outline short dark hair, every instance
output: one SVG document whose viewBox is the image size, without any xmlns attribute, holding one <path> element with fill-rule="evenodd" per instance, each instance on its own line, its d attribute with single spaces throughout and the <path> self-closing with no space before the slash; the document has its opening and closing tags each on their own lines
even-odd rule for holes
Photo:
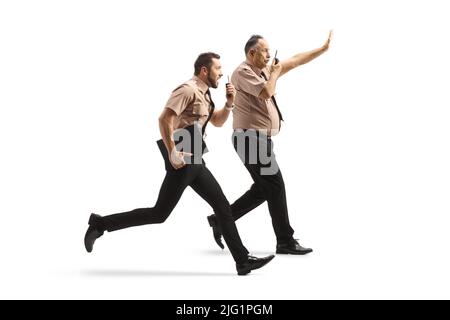
<svg viewBox="0 0 450 320">
<path fill-rule="evenodd" d="M 247 42 L 245 46 L 245 54 L 247 55 L 251 48 L 252 48 L 257 44 L 260 39 L 264 39 L 263 38 L 261 35 L 252 35 L 248 41 Z"/>
<path fill-rule="evenodd" d="M 221 57 L 217 54 L 212 52 L 206 52 L 208 53 L 203 53 L 199 55 L 195 62 L 194 67 L 195 71 L 194 73 L 196 76 L 200 74 L 200 71 L 202 67 L 206 67 L 209 71 L 212 65 L 212 60 L 213 58 L 218 59 Z"/>
</svg>

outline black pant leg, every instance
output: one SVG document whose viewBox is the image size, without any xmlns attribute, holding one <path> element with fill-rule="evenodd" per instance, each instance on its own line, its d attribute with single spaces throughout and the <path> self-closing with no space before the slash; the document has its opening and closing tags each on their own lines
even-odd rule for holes
<svg viewBox="0 0 450 320">
<path fill-rule="evenodd" d="M 220 224 L 224 239 L 236 263 L 242 263 L 247 261 L 248 251 L 243 245 L 230 210 L 230 205 L 217 181 L 206 166 L 202 166 L 202 170 L 195 178 L 190 185 L 194 191 L 200 195 L 206 202 L 208 202 L 213 209 Z"/>
<path fill-rule="evenodd" d="M 257 184 L 263 192 L 267 201 L 269 212 L 271 216 L 273 228 L 277 239 L 277 243 L 285 243 L 291 241 L 293 238 L 294 231 L 290 225 L 289 219 L 284 181 L 280 170 L 274 175 L 261 175 L 261 165 L 250 165 L 246 164 L 245 166 L 254 180 L 255 184 Z"/>
<path fill-rule="evenodd" d="M 250 135 L 247 139 L 241 139 L 245 144 L 245 157 L 239 155 L 243 161 L 246 168 L 249 172 L 254 182 L 253 193 L 251 189 L 239 199 L 241 202 L 241 216 L 246 213 L 245 206 L 251 210 L 251 206 L 257 207 L 259 201 L 263 199 L 267 200 L 273 226 L 277 239 L 278 243 L 290 242 L 293 238 L 294 231 L 290 225 L 289 221 L 285 187 L 283 178 L 273 150 L 272 139 L 259 134 Z M 237 142 L 238 140 L 234 138 L 233 144 L 236 151 L 239 154 Z M 256 148 L 249 146 L 253 138 L 253 142 L 257 139 Z M 264 153 L 268 156 L 262 161 L 260 157 L 260 153 Z M 267 170 L 267 168 L 277 168 L 277 170 Z M 256 153 L 258 154 L 252 156 L 250 153 Z M 251 159 L 257 159 L 253 162 Z"/>
<path fill-rule="evenodd" d="M 178 170 L 168 170 L 159 192 L 158 200 L 153 208 L 141 208 L 126 212 L 105 216 L 102 219 L 105 229 L 110 232 L 125 228 L 149 224 L 163 223 L 169 216 L 178 202 L 186 188 L 200 171 L 200 165 L 187 165 L 183 168 Z"/>
<path fill-rule="evenodd" d="M 255 182 L 246 193 L 245 193 L 231 205 L 231 209 L 234 220 L 237 220 L 252 210 L 257 207 L 265 201 L 266 201 L 265 195 Z"/>
<path fill-rule="evenodd" d="M 261 204 L 266 200 L 265 194 L 258 184 L 254 183 L 247 192 L 246 192 L 231 205 L 232 214 L 235 220 L 237 220 Z M 232 136 L 232 140 L 233 146 L 244 164 L 250 162 L 250 145 L 256 146 L 256 151 L 254 148 L 252 152 L 254 153 L 254 151 L 258 152 L 259 149 L 256 143 L 257 141 L 257 134 L 250 134 L 247 138 L 245 132 L 235 132 Z M 244 144 L 243 149 L 241 144 L 238 148 L 238 143 Z"/>
</svg>

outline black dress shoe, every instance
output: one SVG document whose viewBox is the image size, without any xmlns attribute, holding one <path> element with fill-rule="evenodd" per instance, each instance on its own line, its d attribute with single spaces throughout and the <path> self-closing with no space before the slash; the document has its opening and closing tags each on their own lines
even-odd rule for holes
<svg viewBox="0 0 450 320">
<path fill-rule="evenodd" d="M 302 255 L 310 253 L 313 251 L 311 248 L 305 248 L 300 245 L 297 241 L 298 240 L 292 240 L 291 242 L 284 244 L 277 244 L 276 251 L 277 254 L 285 254 Z"/>
<path fill-rule="evenodd" d="M 273 255 L 261 258 L 254 257 L 249 255 L 248 260 L 244 263 L 240 264 L 236 264 L 236 267 L 238 275 L 245 275 L 251 272 L 251 270 L 259 269 L 271 261 L 275 256 Z"/>
<path fill-rule="evenodd" d="M 104 230 L 101 226 L 101 216 L 100 216 L 96 214 L 91 214 L 89 221 L 89 226 L 86 232 L 84 239 L 85 249 L 86 247 L 87 252 L 92 252 L 94 243 L 96 239 L 103 235 L 104 231 Z"/>
<path fill-rule="evenodd" d="M 212 215 L 207 217 L 209 224 L 212 228 L 215 241 L 220 248 L 224 250 L 224 246 L 222 242 L 222 234 L 216 218 L 215 215 Z"/>
</svg>

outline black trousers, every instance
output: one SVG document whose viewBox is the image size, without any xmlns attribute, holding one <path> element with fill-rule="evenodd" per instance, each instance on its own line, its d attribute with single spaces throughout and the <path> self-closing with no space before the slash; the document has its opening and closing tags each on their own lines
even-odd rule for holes
<svg viewBox="0 0 450 320">
<path fill-rule="evenodd" d="M 103 217 L 102 221 L 105 229 L 109 232 L 130 227 L 151 224 L 163 223 L 169 216 L 178 202 L 187 186 L 189 186 L 207 202 L 213 209 L 222 229 L 224 239 L 236 263 L 243 263 L 247 261 L 248 251 L 242 243 L 233 218 L 231 212 L 230 205 L 217 181 L 208 169 L 205 164 L 190 164 L 178 170 L 168 169 L 160 190 L 157 202 L 153 208 L 141 208 L 126 212 L 111 215 Z"/>
<path fill-rule="evenodd" d="M 294 231 L 290 225 L 287 206 L 285 186 L 284 181 L 273 151 L 273 143 L 270 137 L 254 131 L 249 135 L 249 130 L 241 132 L 235 131 L 233 135 L 233 145 L 251 176 L 254 182 L 248 191 L 245 193 L 231 205 L 232 214 L 234 219 L 237 220 L 267 200 L 269 210 L 278 244 L 287 243 L 293 240 Z M 265 155 L 264 159 L 261 159 L 261 154 Z M 241 144 L 238 149 L 239 142 Z"/>
</svg>

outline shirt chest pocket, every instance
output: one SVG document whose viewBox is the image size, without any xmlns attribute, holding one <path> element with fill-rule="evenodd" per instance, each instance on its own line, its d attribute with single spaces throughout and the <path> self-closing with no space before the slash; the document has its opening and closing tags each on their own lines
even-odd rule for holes
<svg viewBox="0 0 450 320">
<path fill-rule="evenodd" d="M 209 115 L 209 109 L 208 111 L 209 104 L 207 104 L 205 100 L 205 102 L 199 101 L 201 100 L 195 99 L 197 100 L 193 102 L 192 106 L 192 110 L 193 114 L 200 117 Z"/>
</svg>

